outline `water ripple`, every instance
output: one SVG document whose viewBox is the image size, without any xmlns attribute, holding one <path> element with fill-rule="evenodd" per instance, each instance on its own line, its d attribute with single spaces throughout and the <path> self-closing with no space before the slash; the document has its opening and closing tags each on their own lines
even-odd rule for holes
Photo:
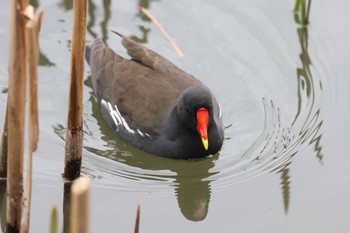
<svg viewBox="0 0 350 233">
<path fill-rule="evenodd" d="M 210 189 L 209 183 L 217 189 L 222 189 L 260 177 L 269 172 L 282 173 L 289 166 L 295 156 L 305 147 L 310 144 L 314 145 L 317 158 L 321 164 L 323 160 L 321 141 L 323 120 L 320 104 L 327 80 L 324 76 L 332 66 L 318 66 L 329 61 L 315 59 L 317 65 L 313 66 L 309 55 L 308 32 L 306 28 L 299 27 L 292 22 L 288 25 L 291 30 L 276 23 L 270 16 L 254 5 L 248 4 L 239 7 L 232 3 L 226 2 L 223 8 L 217 7 L 213 8 L 212 4 L 204 3 L 198 5 L 200 12 L 217 12 L 208 16 L 206 27 L 216 27 L 217 24 L 226 25 L 227 19 L 231 20 L 237 36 L 222 36 L 222 41 L 233 46 L 224 50 L 214 37 L 197 38 L 200 42 L 213 44 L 216 58 L 219 62 L 215 62 L 216 69 L 212 69 L 212 52 L 203 50 L 199 47 L 195 52 L 201 57 L 208 57 L 208 61 L 201 59 L 200 77 L 226 77 L 222 82 L 207 80 L 222 101 L 226 126 L 224 147 L 220 153 L 207 159 L 198 161 L 176 161 L 150 155 L 133 148 L 114 136 L 103 121 L 93 95 L 89 99 L 85 106 L 91 109 L 91 113 L 84 116 L 85 121 L 86 153 L 83 172 L 88 175 L 103 180 L 99 184 L 115 189 L 146 192 L 161 191 L 167 192 L 173 188 L 202 185 L 208 193 Z M 191 21 L 200 25 L 201 15 L 191 15 Z M 259 14 L 249 15 L 240 9 L 246 8 Z M 87 79 L 85 85 L 91 89 L 91 80 Z M 299 38 L 291 44 L 292 39 L 296 34 Z M 243 19 L 247 28 L 243 27 L 239 19 Z M 214 17 L 220 13 L 223 17 Z M 231 17 L 231 12 L 235 12 L 235 16 Z M 242 54 L 242 47 L 247 48 Z M 292 56 L 299 52 L 299 56 Z M 274 45 L 278 45 L 276 50 Z"/>
</svg>

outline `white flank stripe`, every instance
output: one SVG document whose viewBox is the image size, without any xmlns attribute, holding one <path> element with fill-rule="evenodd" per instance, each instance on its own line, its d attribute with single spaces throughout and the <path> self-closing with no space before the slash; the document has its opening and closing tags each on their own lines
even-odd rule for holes
<svg viewBox="0 0 350 233">
<path fill-rule="evenodd" d="M 134 134 L 135 134 L 135 130 L 131 129 L 125 120 L 120 113 L 118 108 L 116 104 L 114 107 L 116 108 L 113 108 L 111 104 L 103 99 L 102 98 L 101 102 L 103 105 L 108 111 L 114 122 L 117 127 L 117 131 L 118 130 L 120 125 L 122 125 L 129 133 Z M 147 137 L 151 137 L 149 134 L 145 133 L 144 133 L 138 129 L 136 129 L 136 131 L 139 135 L 143 137 L 146 135 Z"/>
<path fill-rule="evenodd" d="M 142 133 L 138 128 L 137 131 L 142 137 L 144 137 L 144 133 Z"/>
<path fill-rule="evenodd" d="M 117 123 L 118 125 L 122 124 L 121 116 L 120 113 L 115 111 L 112 107 L 110 103 L 108 103 L 109 111 L 110 115 L 115 118 L 118 123 Z"/>
<path fill-rule="evenodd" d="M 125 120 L 121 115 L 118 109 L 117 105 L 115 105 L 115 111 L 114 109 L 113 113 L 118 114 L 121 120 L 121 124 L 125 127 L 127 131 L 134 134 L 135 132 L 135 131 L 131 129 Z"/>
</svg>

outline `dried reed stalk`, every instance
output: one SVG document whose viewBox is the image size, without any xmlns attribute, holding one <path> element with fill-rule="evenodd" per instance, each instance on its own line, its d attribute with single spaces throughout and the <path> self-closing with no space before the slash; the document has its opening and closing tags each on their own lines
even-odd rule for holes
<svg viewBox="0 0 350 233">
<path fill-rule="evenodd" d="M 6 178 L 7 176 L 7 167 L 8 147 L 8 107 L 6 110 L 6 114 L 4 123 L 3 132 L 1 140 L 0 151 L 0 178 Z M 21 9 L 24 9 L 28 4 L 28 0 L 23 0 L 19 1 L 15 0 L 12 0 L 13 4 Z M 11 25 L 12 27 L 16 16 L 12 15 Z M 11 33 L 11 38 L 13 34 L 14 35 L 15 34 Z M 12 30 L 16 30 L 13 27 Z M 7 101 L 7 106 L 9 105 Z M 16 36 L 12 37 L 15 38 Z M 13 8 L 12 6 L 11 9 Z"/>
<path fill-rule="evenodd" d="M 70 223 L 70 233 L 89 233 L 88 227 L 89 207 L 89 197 L 90 183 L 90 179 L 86 177 L 81 177 L 73 182 L 71 190 L 71 200 Z"/>
<path fill-rule="evenodd" d="M 184 54 L 179 48 L 171 37 L 162 26 L 158 20 L 149 12 L 146 8 L 140 7 L 140 10 L 149 18 L 150 18 L 153 23 L 158 27 L 161 32 L 167 39 L 173 47 L 179 56 L 182 57 L 184 56 Z"/>
<path fill-rule="evenodd" d="M 80 171 L 82 155 L 83 127 L 82 123 L 83 103 L 83 88 L 84 66 L 84 56 L 86 32 L 86 24 L 87 0 L 75 0 L 74 2 L 73 15 L 73 28 L 72 43 L 71 56 L 70 79 L 70 84 L 68 112 L 66 135 L 65 158 L 65 162 L 64 175 L 67 180 L 74 180 L 80 176 Z"/>
<path fill-rule="evenodd" d="M 0 178 L 6 178 L 7 176 L 7 166 L 8 148 L 8 111 L 6 107 L 5 119 L 4 122 L 3 131 L 1 139 L 0 152 Z"/>
<path fill-rule="evenodd" d="M 64 183 L 63 204 L 63 231 L 64 233 L 69 232 L 70 227 L 70 223 L 71 197 L 71 193 L 72 181 L 68 181 Z"/>
<path fill-rule="evenodd" d="M 7 201 L 6 194 L 6 179 L 1 179 L 0 177 L 0 223 L 1 227 L 0 229 L 4 229 L 4 228 L 6 225 L 6 199 Z M 3 232 L 5 232 L 4 230 Z"/>
<path fill-rule="evenodd" d="M 50 233 L 58 233 L 58 209 L 56 205 L 53 205 L 51 213 L 50 231 Z"/>
<path fill-rule="evenodd" d="M 36 19 L 34 16 L 34 10 L 32 6 L 28 6 L 25 12 L 26 17 L 30 20 L 26 24 L 25 39 L 26 53 L 26 57 L 28 68 L 27 76 L 28 78 L 28 95 L 29 113 L 28 136 L 28 164 L 26 180 L 26 186 L 24 194 L 22 215 L 21 222 L 21 233 L 28 233 L 29 229 L 30 210 L 31 202 L 32 178 L 32 153 L 36 150 L 38 142 L 39 132 L 38 109 L 37 82 L 37 70 L 39 59 L 39 45 L 38 36 L 41 20 L 44 12 L 40 10 Z"/>
<path fill-rule="evenodd" d="M 139 204 L 137 208 L 136 219 L 135 224 L 134 233 L 139 233 L 140 218 L 140 206 Z"/>
<path fill-rule="evenodd" d="M 26 85 L 25 38 L 25 17 L 21 12 L 27 7 L 28 3 L 27 1 L 20 1 L 12 0 L 10 3 L 10 35 L 9 58 L 9 80 L 8 103 L 8 154 L 7 185 L 7 214 L 6 212 L 7 223 L 6 232 L 19 232 L 21 220 L 23 185 L 23 159 L 24 145 L 25 107 Z"/>
</svg>

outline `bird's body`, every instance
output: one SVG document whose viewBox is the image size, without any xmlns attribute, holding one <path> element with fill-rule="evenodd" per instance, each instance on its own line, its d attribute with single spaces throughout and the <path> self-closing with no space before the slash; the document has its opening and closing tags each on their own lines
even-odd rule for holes
<svg viewBox="0 0 350 233">
<path fill-rule="evenodd" d="M 127 59 L 115 53 L 98 39 L 93 42 L 90 51 L 87 50 L 87 60 L 90 65 L 94 89 L 103 117 L 111 128 L 125 141 L 147 152 L 165 157 L 186 159 L 191 158 L 201 158 L 219 151 L 223 141 L 223 129 L 220 108 L 215 98 L 204 84 L 192 76 L 186 73 L 158 54 L 123 36 L 122 43 L 132 59 Z M 207 108 L 209 115 L 207 126 L 207 140 L 209 144 L 207 149 L 203 146 L 204 140 L 197 129 L 196 113 L 199 108 Z M 189 115 L 189 122 L 184 120 Z M 185 111 L 194 111 L 191 114 Z"/>
</svg>

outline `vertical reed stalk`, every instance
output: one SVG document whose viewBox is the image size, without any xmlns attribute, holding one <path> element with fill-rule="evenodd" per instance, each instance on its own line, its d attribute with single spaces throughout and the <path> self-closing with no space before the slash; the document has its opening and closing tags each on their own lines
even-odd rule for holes
<svg viewBox="0 0 350 233">
<path fill-rule="evenodd" d="M 7 166 L 8 148 L 8 111 L 6 107 L 5 119 L 4 122 L 3 131 L 1 139 L 0 152 L 0 179 L 2 178 L 6 178 L 7 176 Z M 8 107 L 8 104 L 7 105 Z"/>
<path fill-rule="evenodd" d="M 306 16 L 305 23 L 308 24 L 309 24 L 309 20 L 311 5 L 311 0 L 309 0 L 308 3 L 306 12 Z"/>
<path fill-rule="evenodd" d="M 7 227 L 6 232 L 19 232 L 21 220 L 23 186 L 23 163 L 24 141 L 25 109 L 26 81 L 25 77 L 26 72 L 25 51 L 25 18 L 21 12 L 27 7 L 28 3 L 27 1 L 21 1 L 11 0 L 10 5 L 10 35 L 9 58 L 9 81 L 8 104 L 8 154 L 7 187 L 7 211 L 6 215 L 7 221 Z"/>
<path fill-rule="evenodd" d="M 70 225 L 70 221 L 71 203 L 71 192 L 72 182 L 70 181 L 64 183 L 63 203 L 63 232 L 65 233 L 69 233 Z"/>
<path fill-rule="evenodd" d="M 137 208 L 136 219 L 135 224 L 134 233 L 139 233 L 140 219 L 140 206 L 139 204 Z"/>
<path fill-rule="evenodd" d="M 37 70 L 39 59 L 39 46 L 38 35 L 41 21 L 43 13 L 41 10 L 38 15 L 38 19 L 35 19 L 34 14 L 34 9 L 29 5 L 26 10 L 26 15 L 30 20 L 26 23 L 25 38 L 26 53 L 26 57 L 28 68 L 28 95 L 29 113 L 28 136 L 28 164 L 26 180 L 26 185 L 23 202 L 23 209 L 21 223 L 21 233 L 25 233 L 29 232 L 30 206 L 31 201 L 32 179 L 32 153 L 36 150 L 38 141 L 39 132 L 37 90 Z"/>
<path fill-rule="evenodd" d="M 65 158 L 65 162 L 64 175 L 66 179 L 73 180 L 79 177 L 81 164 L 82 154 L 83 128 L 82 122 L 83 104 L 83 88 L 84 66 L 85 36 L 86 38 L 86 22 L 87 0 L 75 0 L 73 10 L 73 30 L 72 41 L 71 56 L 70 79 L 70 84 L 67 126 L 66 135 Z"/>
<path fill-rule="evenodd" d="M 70 233 L 89 233 L 88 227 L 89 207 L 89 197 L 90 183 L 90 179 L 86 177 L 82 177 L 74 181 L 72 186 L 71 193 L 71 201 L 70 224 Z"/>
<path fill-rule="evenodd" d="M 51 216 L 50 229 L 50 233 L 58 233 L 58 212 L 57 207 L 55 204 L 52 208 Z"/>
<path fill-rule="evenodd" d="M 294 12 L 297 18 L 299 24 L 304 25 L 310 24 L 309 23 L 310 12 L 311 6 L 311 0 L 296 0 L 294 8 Z M 307 3 L 307 7 L 306 5 Z"/>
<path fill-rule="evenodd" d="M 5 230 L 7 224 L 6 223 L 6 187 L 7 180 L 2 178 L 0 178 L 0 232 L 5 232 L 6 228 Z"/>
</svg>

